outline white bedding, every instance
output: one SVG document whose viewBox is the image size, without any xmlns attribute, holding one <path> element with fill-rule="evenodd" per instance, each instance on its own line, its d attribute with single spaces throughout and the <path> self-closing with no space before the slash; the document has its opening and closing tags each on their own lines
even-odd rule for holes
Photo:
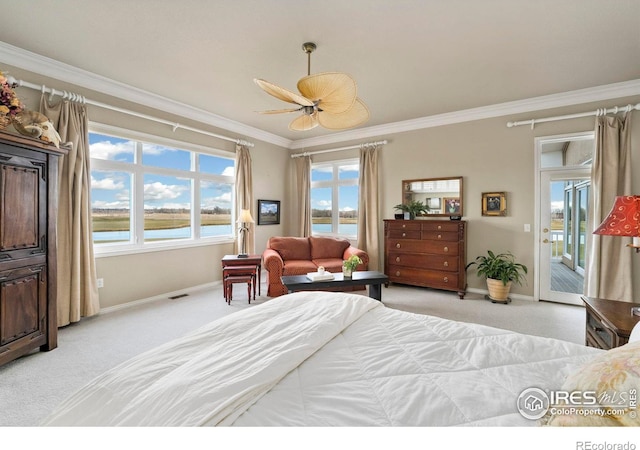
<svg viewBox="0 0 640 450">
<path fill-rule="evenodd" d="M 134 358 L 99 377 L 67 400 L 42 425 L 162 426 L 234 425 L 239 426 L 357 426 L 536 425 L 520 416 L 516 408 L 517 397 L 526 388 L 558 389 L 566 375 L 597 354 L 598 350 L 562 341 L 530 336 L 478 325 L 462 323 L 389 309 L 379 302 L 360 295 L 341 293 L 300 292 L 270 300 L 264 304 L 222 318 L 189 335 Z"/>
</svg>

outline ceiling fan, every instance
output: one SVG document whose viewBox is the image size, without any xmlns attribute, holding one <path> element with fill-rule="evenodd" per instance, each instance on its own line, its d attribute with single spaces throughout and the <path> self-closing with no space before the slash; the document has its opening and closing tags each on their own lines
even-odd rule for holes
<svg viewBox="0 0 640 450">
<path fill-rule="evenodd" d="M 310 75 L 310 62 L 311 54 L 316 48 L 316 43 L 308 42 L 302 45 L 302 49 L 308 56 L 308 75 L 300 79 L 297 84 L 300 95 L 264 80 L 255 78 L 254 82 L 267 93 L 283 101 L 297 105 L 299 107 L 286 109 L 261 111 L 262 114 L 271 114 L 301 112 L 302 114 L 293 120 L 289 125 L 289 129 L 295 131 L 304 131 L 312 129 L 319 125 L 327 129 L 336 130 L 351 128 L 366 122 L 369 118 L 369 112 L 367 107 L 357 96 L 357 88 L 355 80 L 349 74 L 338 72 L 326 72 Z"/>
</svg>

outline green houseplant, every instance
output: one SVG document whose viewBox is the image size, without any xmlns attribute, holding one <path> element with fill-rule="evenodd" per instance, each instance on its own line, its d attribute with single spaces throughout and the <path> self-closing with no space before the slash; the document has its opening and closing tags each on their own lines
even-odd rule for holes
<svg viewBox="0 0 640 450">
<path fill-rule="evenodd" d="M 479 277 L 485 277 L 487 281 L 487 285 L 489 292 L 489 296 L 491 300 L 505 303 L 509 301 L 508 296 L 512 283 L 521 285 L 528 271 L 526 266 L 515 261 L 514 255 L 509 252 L 497 254 L 488 249 L 487 255 L 479 256 L 465 267 L 476 266 L 476 272 Z"/>
<path fill-rule="evenodd" d="M 357 266 L 362 263 L 361 258 L 356 255 L 351 255 L 348 259 L 343 261 L 343 273 L 344 277 L 348 278 L 352 276 L 352 272 L 356 270 Z"/>
<path fill-rule="evenodd" d="M 420 200 L 412 200 L 407 203 L 402 203 L 394 206 L 395 210 L 400 210 L 404 212 L 409 212 L 411 219 L 415 219 L 416 216 L 425 213 L 429 213 L 429 207 Z"/>
</svg>

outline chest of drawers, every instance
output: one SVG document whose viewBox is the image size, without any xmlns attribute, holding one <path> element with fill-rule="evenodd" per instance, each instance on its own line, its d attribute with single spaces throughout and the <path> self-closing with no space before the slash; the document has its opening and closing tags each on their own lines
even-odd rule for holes
<svg viewBox="0 0 640 450">
<path fill-rule="evenodd" d="M 466 293 L 466 277 L 465 273 L 466 255 L 466 221 L 436 220 L 384 220 L 385 236 L 385 273 L 391 282 L 453 291 L 457 291 L 458 295 L 462 299 Z"/>
</svg>

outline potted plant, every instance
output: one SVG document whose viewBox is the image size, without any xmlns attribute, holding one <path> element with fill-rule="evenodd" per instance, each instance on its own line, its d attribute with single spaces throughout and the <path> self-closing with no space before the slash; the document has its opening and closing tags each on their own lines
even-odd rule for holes
<svg viewBox="0 0 640 450">
<path fill-rule="evenodd" d="M 521 285 L 528 270 L 526 266 L 515 261 L 515 257 L 509 252 L 497 254 L 488 249 L 487 255 L 479 256 L 472 262 L 466 265 L 466 269 L 473 265 L 477 266 L 476 272 L 479 277 L 486 277 L 489 294 L 489 298 L 493 301 L 506 303 L 509 301 L 508 296 L 512 283 Z"/>
<path fill-rule="evenodd" d="M 412 200 L 407 203 L 402 203 L 397 205 L 396 204 L 394 208 L 410 214 L 410 219 L 415 219 L 416 216 L 420 214 L 429 212 L 429 207 L 420 200 Z"/>
<path fill-rule="evenodd" d="M 352 272 L 356 270 L 357 266 L 363 262 L 360 257 L 356 255 L 351 255 L 348 259 L 343 261 L 343 274 L 344 278 L 349 278 L 352 276 Z"/>
</svg>

